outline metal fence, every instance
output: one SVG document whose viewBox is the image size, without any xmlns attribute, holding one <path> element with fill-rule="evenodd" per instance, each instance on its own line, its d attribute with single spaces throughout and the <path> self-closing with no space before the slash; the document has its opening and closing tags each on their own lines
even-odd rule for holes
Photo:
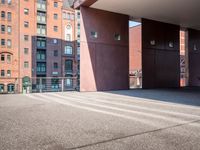
<svg viewBox="0 0 200 150">
<path fill-rule="evenodd" d="M 142 77 L 130 76 L 129 75 L 129 80 L 130 84 L 129 82 L 130 89 L 133 89 L 142 88 Z"/>
<path fill-rule="evenodd" d="M 35 93 L 50 92 L 54 92 L 73 91 L 79 91 L 79 79 L 76 77 L 43 77 L 31 78 L 25 77 L 27 78 L 8 78 L 0 79 L 0 93 Z"/>
</svg>

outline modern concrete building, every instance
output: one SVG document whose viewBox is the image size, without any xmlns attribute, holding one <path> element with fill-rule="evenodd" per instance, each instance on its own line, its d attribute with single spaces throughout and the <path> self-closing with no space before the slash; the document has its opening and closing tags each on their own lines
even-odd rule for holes
<svg viewBox="0 0 200 150">
<path fill-rule="evenodd" d="M 141 38 L 142 30 L 142 26 L 143 25 L 139 24 L 129 28 L 129 65 L 130 83 L 130 88 L 141 88 L 142 86 L 142 36 Z M 186 55 L 186 46 L 188 37 L 187 36 L 187 31 L 184 30 L 186 29 L 181 29 L 180 32 L 180 86 L 183 87 L 188 85 L 188 73 L 187 75 L 188 69 L 188 59 Z"/>
<path fill-rule="evenodd" d="M 63 0 L 0 0 L 0 12 L 1 14 L 0 23 L 1 28 L 0 37 L 1 42 L 0 53 L 1 58 L 0 63 L 1 76 L 0 74 L 0 92 L 10 92 L 17 91 L 22 92 L 22 89 L 25 89 L 30 86 L 28 83 L 32 83 L 35 89 L 39 83 L 38 77 L 46 77 L 42 80 L 43 88 L 48 86 L 57 88 L 59 83 L 57 77 L 79 77 L 78 71 L 79 55 L 80 50 L 78 41 L 80 36 L 79 12 L 70 8 L 68 2 Z M 72 83 L 71 79 L 67 79 L 66 84 L 70 87 Z M 45 78 L 49 78 L 48 82 Z"/>
<path fill-rule="evenodd" d="M 200 86 L 200 74 L 198 64 L 199 64 L 200 50 L 200 34 L 198 30 L 200 29 L 200 20 L 198 16 L 200 12 L 198 7 L 200 2 L 196 0 L 188 1 L 171 0 L 167 1 L 153 0 L 146 1 L 142 0 L 127 0 L 123 1 L 111 0 L 74 0 L 72 7 L 81 10 L 81 43 L 80 82 L 80 91 L 87 91 L 112 90 L 129 89 L 129 45 L 128 22 L 133 19 L 140 20 L 142 27 L 142 31 L 141 35 L 142 39 L 142 53 L 141 55 L 142 59 L 141 63 L 142 67 L 142 88 L 176 88 L 180 87 L 180 32 L 181 28 L 185 28 L 186 32 L 184 40 L 185 40 L 185 53 L 186 61 L 188 61 L 188 69 L 186 69 L 189 79 L 188 86 Z"/>
</svg>

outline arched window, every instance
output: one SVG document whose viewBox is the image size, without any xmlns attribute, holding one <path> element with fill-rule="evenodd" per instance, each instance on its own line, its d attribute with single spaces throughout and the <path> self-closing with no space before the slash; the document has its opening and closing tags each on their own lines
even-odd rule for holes
<svg viewBox="0 0 200 150">
<path fill-rule="evenodd" d="M 5 11 L 1 11 L 1 18 L 4 19 L 5 19 Z"/>
<path fill-rule="evenodd" d="M 68 41 L 72 41 L 72 36 L 73 30 L 72 32 L 72 27 L 69 23 L 66 27 L 65 32 L 65 40 Z"/>
<path fill-rule="evenodd" d="M 9 84 L 8 83 L 7 88 L 8 93 L 13 93 L 15 89 L 15 85 L 13 84 Z"/>
<path fill-rule="evenodd" d="M 67 25 L 67 29 L 70 30 L 71 29 L 71 25 Z"/>
<path fill-rule="evenodd" d="M 0 93 L 3 93 L 4 91 L 4 84 L 0 84 Z"/>
</svg>

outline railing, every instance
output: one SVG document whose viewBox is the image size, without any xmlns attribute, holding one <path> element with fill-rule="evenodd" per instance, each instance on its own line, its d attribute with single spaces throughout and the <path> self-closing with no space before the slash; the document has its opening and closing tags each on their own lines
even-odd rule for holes
<svg viewBox="0 0 200 150">
<path fill-rule="evenodd" d="M 129 77 L 129 81 L 130 89 L 142 88 L 142 77 L 130 76 Z"/>
<path fill-rule="evenodd" d="M 51 92 L 55 92 L 74 91 L 79 91 L 79 79 L 76 77 L 41 77 L 31 78 L 25 77 L 27 78 L 0 78 L 0 94 L 5 94 L 10 93 L 14 94 L 15 93 L 34 93 Z"/>
<path fill-rule="evenodd" d="M 129 76 L 129 81 L 130 89 L 141 88 L 142 88 L 142 71 L 140 70 L 131 70 Z"/>
</svg>

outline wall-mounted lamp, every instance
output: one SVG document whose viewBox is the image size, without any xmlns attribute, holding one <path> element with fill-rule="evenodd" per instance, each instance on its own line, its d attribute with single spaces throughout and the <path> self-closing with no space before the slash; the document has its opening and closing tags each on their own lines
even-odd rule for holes
<svg viewBox="0 0 200 150">
<path fill-rule="evenodd" d="M 195 52 L 197 49 L 197 47 L 195 43 L 193 49 Z"/>
<path fill-rule="evenodd" d="M 171 40 L 169 43 L 169 47 L 172 48 L 174 47 L 174 44 Z"/>
<path fill-rule="evenodd" d="M 150 43 L 151 46 L 155 46 L 156 45 L 156 41 L 155 40 L 151 40 Z"/>
</svg>

